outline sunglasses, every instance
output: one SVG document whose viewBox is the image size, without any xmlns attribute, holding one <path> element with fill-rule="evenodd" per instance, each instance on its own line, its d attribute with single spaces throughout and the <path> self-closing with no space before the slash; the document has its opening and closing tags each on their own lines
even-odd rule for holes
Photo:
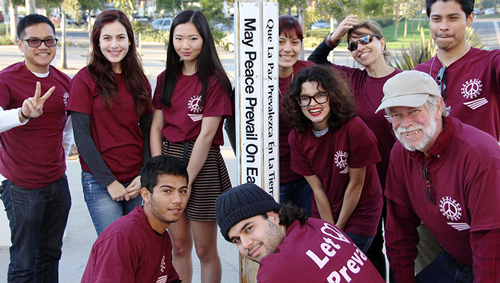
<svg viewBox="0 0 500 283">
<path fill-rule="evenodd" d="M 358 47 L 358 43 L 361 43 L 362 45 L 366 45 L 372 42 L 374 38 L 376 38 L 380 39 L 380 37 L 375 35 L 366 35 L 356 40 L 358 41 L 351 41 L 348 46 L 348 50 L 352 52 L 355 51 Z"/>
<path fill-rule="evenodd" d="M 41 46 L 42 43 L 46 43 L 44 44 L 48 47 L 54 47 L 57 45 L 58 39 L 56 38 L 52 38 L 43 40 L 35 38 L 33 39 L 22 39 L 20 40 L 28 42 L 28 45 L 33 48 L 37 48 Z"/>
<path fill-rule="evenodd" d="M 436 203 L 436 202 L 433 191 L 432 190 L 430 177 L 428 173 L 427 167 L 427 163 L 424 163 L 424 165 L 422 171 L 424 180 L 426 183 L 426 187 L 425 189 L 427 198 L 429 202 L 435 205 Z"/>
<path fill-rule="evenodd" d="M 438 72 L 437 77 L 436 75 L 436 80 L 438 83 L 439 88 L 441 92 L 441 95 L 444 101 L 445 97 L 447 88 L 446 84 L 447 82 L 447 78 L 445 73 L 446 69 L 446 66 L 443 66 Z"/>
</svg>

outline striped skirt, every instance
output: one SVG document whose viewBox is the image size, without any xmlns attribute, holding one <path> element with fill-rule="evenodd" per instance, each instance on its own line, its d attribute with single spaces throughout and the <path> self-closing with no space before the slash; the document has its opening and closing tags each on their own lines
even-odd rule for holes
<svg viewBox="0 0 500 283">
<path fill-rule="evenodd" d="M 221 154 L 219 148 L 211 147 L 206 161 L 193 183 L 191 192 L 186 211 L 188 219 L 195 221 L 215 221 L 215 203 L 218 196 L 232 187 L 225 163 Z M 171 143 L 166 140 L 163 143 L 162 153 L 168 155 L 176 157 L 183 160 L 184 154 L 184 143 Z M 194 141 L 189 142 L 188 157 L 188 161 L 191 154 Z"/>
</svg>

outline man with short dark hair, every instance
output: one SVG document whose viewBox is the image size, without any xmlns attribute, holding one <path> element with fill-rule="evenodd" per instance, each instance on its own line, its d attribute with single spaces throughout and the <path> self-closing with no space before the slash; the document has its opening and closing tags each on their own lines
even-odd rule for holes
<svg viewBox="0 0 500 283">
<path fill-rule="evenodd" d="M 291 205 L 280 205 L 268 194 L 255 184 L 247 183 L 231 189 L 220 195 L 216 202 L 216 218 L 222 234 L 227 241 L 235 243 L 242 255 L 260 264 L 257 279 L 258 283 L 275 282 L 384 282 L 375 268 L 367 258 L 342 231 L 330 223 L 319 219 L 307 218 L 305 211 Z"/>
<path fill-rule="evenodd" d="M 166 229 L 170 224 L 178 221 L 186 206 L 188 199 L 188 174 L 185 166 L 182 161 L 174 157 L 166 155 L 161 155 L 153 158 L 145 165 L 141 178 L 141 195 L 144 201 L 143 206 L 138 206 L 128 214 L 119 218 L 105 229 L 99 236 L 94 244 L 84 273 L 81 282 L 180 282 L 179 277 L 172 264 L 172 244 L 171 239 Z"/>
<path fill-rule="evenodd" d="M 4 191 L 1 195 L 9 222 L 11 234 L 10 261 L 8 275 L 8 282 L 58 282 L 58 264 L 61 257 L 62 239 L 66 225 L 71 204 L 71 199 L 66 174 L 66 160 L 72 141 L 71 125 L 65 111 L 70 81 L 69 77 L 50 65 L 56 54 L 57 41 L 53 24 L 43 15 L 32 14 L 25 17 L 19 22 L 17 30 L 18 38 L 17 45 L 24 56 L 24 60 L 7 67 L 0 72 L 0 174 L 6 178 L 0 189 Z M 47 95 L 39 96 L 48 90 Z"/>
<path fill-rule="evenodd" d="M 427 14 L 430 19 L 429 26 L 431 35 L 437 47 L 437 55 L 426 62 L 419 65 L 414 69 L 431 75 L 439 85 L 441 94 L 445 103 L 454 110 L 450 115 L 493 136 L 496 140 L 500 140 L 500 100 L 498 91 L 500 87 L 500 50 L 483 50 L 472 47 L 467 43 L 466 34 L 466 28 L 472 25 L 474 18 L 474 0 L 426 0 Z"/>
<path fill-rule="evenodd" d="M 494 138 L 484 132 L 448 116 L 450 109 L 444 105 L 440 90 L 433 77 L 418 71 L 406 71 L 395 76 L 386 82 L 383 89 L 384 97 L 377 111 L 384 109 L 392 121 L 393 129 L 398 140 L 392 150 L 386 185 L 387 209 L 386 240 L 387 254 L 396 282 L 500 282 L 500 192 L 497 187 L 500 182 L 500 146 Z M 416 229 L 422 221 L 441 244 L 442 250 L 432 263 L 415 276 L 414 267 L 419 237 Z"/>
</svg>

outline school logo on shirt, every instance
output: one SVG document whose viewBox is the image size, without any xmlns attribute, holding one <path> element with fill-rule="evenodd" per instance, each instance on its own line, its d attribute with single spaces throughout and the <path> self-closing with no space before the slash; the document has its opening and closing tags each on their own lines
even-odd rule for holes
<svg viewBox="0 0 500 283">
<path fill-rule="evenodd" d="M 65 92 L 63 95 L 63 102 L 65 107 L 67 107 L 68 100 L 69 96 L 68 92 Z"/>
<path fill-rule="evenodd" d="M 200 105 L 201 99 L 201 95 L 195 95 L 190 98 L 190 99 L 188 103 L 188 115 L 193 121 L 194 122 L 199 121 L 204 117 L 201 113 L 203 109 L 204 108 Z"/>
<path fill-rule="evenodd" d="M 347 174 L 348 172 L 348 154 L 349 153 L 338 150 L 335 154 L 334 159 L 336 166 L 340 169 L 340 173 L 343 174 Z"/>
<path fill-rule="evenodd" d="M 164 258 L 162 258 L 160 267 L 161 273 L 163 273 L 166 267 L 165 256 L 164 254 L 163 257 Z"/>
<path fill-rule="evenodd" d="M 448 219 L 452 221 L 459 221 L 462 215 L 462 209 L 460 203 L 450 197 L 446 196 L 448 197 L 443 197 L 440 201 L 440 212 Z M 467 223 L 447 222 L 448 225 L 459 231 L 470 229 L 470 227 Z"/>
<path fill-rule="evenodd" d="M 481 98 L 475 99 L 481 94 L 483 85 L 480 79 L 470 79 L 463 84 L 461 88 L 461 92 L 464 98 L 472 101 L 463 102 L 465 103 L 463 104 L 474 110 L 488 103 L 487 99 L 483 97 L 484 98 Z"/>
</svg>

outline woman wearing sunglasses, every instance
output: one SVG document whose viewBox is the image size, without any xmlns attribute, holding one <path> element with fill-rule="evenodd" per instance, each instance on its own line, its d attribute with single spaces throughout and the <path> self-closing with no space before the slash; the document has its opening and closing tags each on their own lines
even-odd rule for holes
<svg viewBox="0 0 500 283">
<path fill-rule="evenodd" d="M 341 22 L 336 30 L 328 36 L 314 51 L 308 59 L 318 64 L 331 64 L 327 59 L 329 52 L 338 46 L 342 37 L 347 34 L 348 49 L 355 61 L 363 67 L 362 69 L 332 64 L 334 68 L 343 72 L 348 76 L 356 103 L 356 113 L 374 133 L 378 141 L 378 148 L 382 161 L 376 165 L 382 187 L 384 189 L 391 148 L 395 142 L 391 126 L 386 118 L 383 111 L 374 114 L 384 95 L 382 89 L 386 81 L 402 71 L 389 66 L 386 60 L 386 46 L 381 27 L 375 21 L 368 19 L 358 22 L 357 15 L 349 15 Z M 385 275 L 385 258 L 382 252 L 383 245 L 382 226 L 380 225 L 375 239 L 367 255 L 384 277 Z M 381 217 L 385 219 L 385 209 Z"/>
<path fill-rule="evenodd" d="M 291 149 L 291 168 L 296 172 L 303 175 L 312 188 L 314 197 L 312 216 L 332 223 L 344 231 L 363 252 L 367 251 L 376 233 L 383 205 L 382 191 L 375 164 L 381 160 L 377 148 L 377 142 L 373 133 L 360 118 L 356 116 L 354 100 L 348 83 L 342 73 L 325 66 L 312 66 L 301 71 L 290 85 L 287 94 L 283 99 L 285 114 L 293 130 L 288 139 Z"/>
</svg>

